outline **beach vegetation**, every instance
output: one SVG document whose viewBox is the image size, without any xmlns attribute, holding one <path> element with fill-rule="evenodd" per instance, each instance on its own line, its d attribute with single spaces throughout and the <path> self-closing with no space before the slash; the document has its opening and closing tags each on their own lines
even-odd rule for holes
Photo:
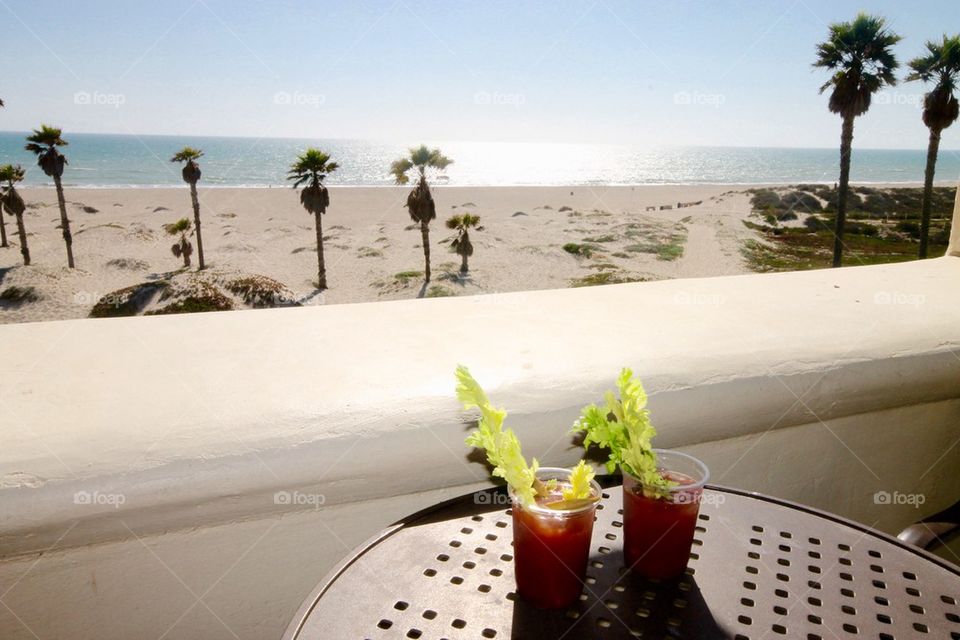
<svg viewBox="0 0 960 640">
<path fill-rule="evenodd" d="M 117 258 L 109 260 L 105 264 L 106 267 L 132 271 L 141 271 L 149 269 L 150 266 L 148 262 L 142 260 L 131 258 Z"/>
<path fill-rule="evenodd" d="M 295 306 L 299 304 L 284 285 L 274 279 L 261 275 L 254 274 L 242 276 L 227 280 L 223 284 L 224 289 L 241 298 L 246 305 L 254 309 L 287 306 Z"/>
<path fill-rule="evenodd" d="M 25 304 L 31 303 L 39 301 L 42 297 L 38 290 L 32 286 L 9 286 L 0 293 L 0 308 L 17 308 Z"/>
<path fill-rule="evenodd" d="M 113 292 L 100 298 L 94 305 L 89 314 L 90 318 L 123 317 L 135 316 L 141 314 L 148 304 L 155 298 L 157 294 L 170 285 L 165 281 L 156 281 L 137 284 Z"/>
<path fill-rule="evenodd" d="M 368 247 L 360 247 L 357 251 L 357 256 L 361 258 L 382 257 L 383 255 L 382 251 L 374 248 Z"/>
<path fill-rule="evenodd" d="M 474 214 L 464 213 L 465 214 L 454 215 L 446 221 L 447 228 L 457 232 L 450 244 L 450 249 L 461 257 L 460 273 L 461 277 L 468 273 L 468 258 L 473 255 L 474 249 L 469 233 L 471 229 L 478 231 L 484 230 L 480 223 L 480 217 Z"/>
<path fill-rule="evenodd" d="M 595 245 L 584 243 L 577 243 L 569 242 L 571 243 L 566 243 L 561 247 L 564 251 L 572 255 L 589 258 L 593 256 L 600 248 Z"/>
<path fill-rule="evenodd" d="M 684 245 L 685 237 L 680 237 L 674 236 L 669 242 L 661 244 L 658 248 L 657 257 L 659 260 L 670 261 L 676 260 L 683 256 L 684 250 Z"/>
<path fill-rule="evenodd" d="M 190 187 L 191 202 L 194 215 L 193 225 L 197 243 L 198 269 L 201 270 L 205 269 L 205 263 L 201 230 L 200 207 L 197 189 L 197 184 L 202 174 L 197 160 L 203 156 L 203 151 L 189 146 L 185 146 L 171 158 L 171 162 L 184 163 L 181 173 L 183 179 Z"/>
<path fill-rule="evenodd" d="M 66 204 L 62 182 L 62 178 L 65 167 L 68 163 L 66 157 L 59 151 L 59 147 L 67 146 L 68 142 L 62 137 L 62 129 L 43 124 L 39 129 L 35 129 L 31 135 L 26 138 L 27 142 L 24 149 L 37 155 L 38 165 L 46 175 L 53 179 L 57 195 L 61 221 L 60 226 L 66 248 L 68 267 L 75 268 L 75 264 L 72 246 L 73 239 L 70 228 L 70 222 L 67 215 Z"/>
<path fill-rule="evenodd" d="M 330 161 L 330 155 L 318 149 L 311 147 L 301 154 L 291 166 L 288 172 L 288 180 L 294 181 L 293 188 L 297 188 L 303 185 L 307 185 L 300 191 L 300 201 L 305 210 L 314 216 L 316 236 L 318 267 L 318 288 L 322 290 L 327 289 L 327 284 L 323 245 L 322 217 L 330 203 L 328 191 L 323 182 L 327 175 L 338 169 L 338 164 Z"/>
<path fill-rule="evenodd" d="M 186 284 L 172 285 L 163 289 L 159 299 L 159 303 L 167 303 L 156 308 L 146 311 L 143 315 L 165 315 L 233 310 L 235 308 L 231 299 L 211 283 L 205 280 L 194 280 Z"/>
<path fill-rule="evenodd" d="M 421 271 L 416 271 L 412 270 L 408 271 L 399 272 L 394 275 L 394 279 L 401 282 L 405 284 L 410 280 L 422 277 L 425 274 Z"/>
<path fill-rule="evenodd" d="M 142 315 L 160 315 L 231 310 L 241 308 L 253 309 L 297 306 L 301 304 L 295 293 L 276 280 L 262 275 L 207 270 L 203 272 L 181 270 L 166 275 L 160 279 L 141 283 L 111 292 L 97 300 L 90 312 L 90 317 L 118 317 Z"/>
<path fill-rule="evenodd" d="M 20 165 L 5 164 L 0 167 L 0 211 L 15 217 L 21 253 L 24 265 L 29 266 L 31 261 L 24 221 L 24 213 L 26 209 L 26 205 L 16 188 L 16 184 L 22 181 L 25 175 L 24 169 Z"/>
<path fill-rule="evenodd" d="M 427 178 L 429 170 L 441 172 L 454 161 L 443 155 L 439 148 L 429 149 L 425 144 L 418 147 L 410 148 L 407 155 L 391 163 L 390 171 L 396 184 L 404 185 L 409 183 L 411 172 L 417 177 L 417 184 L 408 196 L 406 206 L 411 220 L 420 227 L 425 264 L 424 273 L 425 282 L 429 282 L 431 277 L 429 231 L 429 223 L 436 218 L 436 209 Z M 475 206 L 470 203 L 463 203 L 462 207 Z"/>
<path fill-rule="evenodd" d="M 960 116 L 960 103 L 955 93 L 960 72 L 960 34 L 949 37 L 944 35 L 941 41 L 927 41 L 927 53 L 908 62 L 911 72 L 907 77 L 907 81 L 934 82 L 932 90 L 925 94 L 922 115 L 922 120 L 929 130 L 928 146 L 925 171 L 918 254 L 921 259 L 928 257 L 933 185 L 936 165 L 942 131 L 952 125 Z"/>
<path fill-rule="evenodd" d="M 601 271 L 596 273 L 573 279 L 570 282 L 570 287 L 575 288 L 613 284 L 650 281 L 650 278 L 632 275 L 628 273 L 620 271 Z"/>
<path fill-rule="evenodd" d="M 456 296 L 456 293 L 448 287 L 441 285 L 431 285 L 426 292 L 425 297 L 429 298 L 448 297 Z"/>
<path fill-rule="evenodd" d="M 897 81 L 894 73 L 899 65 L 891 48 L 902 38 L 888 29 L 884 18 L 860 12 L 853 21 L 830 24 L 828 39 L 817 45 L 817 56 L 813 66 L 829 70 L 834 75 L 820 87 L 821 94 L 830 89 L 828 107 L 831 112 L 840 115 L 842 120 L 840 173 L 832 267 L 841 267 L 844 247 L 844 228 L 846 217 L 853 135 L 855 118 L 869 111 L 873 94 L 886 86 L 894 86 Z"/>
<path fill-rule="evenodd" d="M 759 238 L 746 241 L 741 248 L 741 253 L 748 267 L 754 272 L 788 271 L 826 268 L 832 266 L 832 249 L 836 219 L 813 214 L 806 218 L 803 226 L 788 228 L 765 228 L 755 229 L 761 234 Z M 915 259 L 920 230 L 919 222 L 914 220 L 886 221 L 879 220 L 859 221 L 848 220 L 845 225 L 845 254 L 850 264 L 867 265 L 900 262 Z M 950 220 L 934 220 L 931 226 L 931 256 L 944 256 L 949 240 Z"/>
</svg>

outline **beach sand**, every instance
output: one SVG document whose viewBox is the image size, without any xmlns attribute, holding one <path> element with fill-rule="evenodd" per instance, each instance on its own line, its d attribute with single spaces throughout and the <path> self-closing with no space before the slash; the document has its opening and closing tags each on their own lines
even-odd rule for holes
<svg viewBox="0 0 960 640">
<path fill-rule="evenodd" d="M 609 272 L 613 281 L 715 276 L 747 272 L 739 253 L 742 240 L 755 235 L 740 222 L 750 214 L 748 198 L 739 187 L 719 186 L 509 187 L 434 187 L 438 219 L 431 224 L 433 279 L 426 295 L 458 295 L 568 287 L 583 278 Z M 331 204 L 324 218 L 325 252 L 329 290 L 317 294 L 314 220 L 301 208 L 296 190 L 280 188 L 200 188 L 203 241 L 208 268 L 261 274 L 277 280 L 312 305 L 413 298 L 421 294 L 422 278 L 404 273 L 424 270 L 420 231 L 412 225 L 404 205 L 409 188 L 330 187 Z M 0 250 L 0 287 L 36 287 L 40 300 L 0 309 L 0 321 L 9 323 L 87 317 L 98 298 L 117 289 L 158 278 L 179 269 L 182 263 L 169 252 L 173 239 L 165 234 L 162 226 L 183 217 L 193 218 L 187 188 L 119 189 L 66 189 L 77 269 L 67 269 L 55 192 L 48 188 L 22 188 L 33 266 L 22 268 L 13 219 L 7 216 L 7 231 L 12 247 Z M 443 224 L 450 215 L 464 212 L 480 214 L 484 229 L 470 234 L 475 248 L 467 280 L 456 278 L 460 260 L 446 244 L 454 236 Z M 593 245 L 591 257 L 573 255 L 562 248 L 568 243 Z M 677 209 L 677 202 L 698 202 L 703 204 Z"/>
</svg>

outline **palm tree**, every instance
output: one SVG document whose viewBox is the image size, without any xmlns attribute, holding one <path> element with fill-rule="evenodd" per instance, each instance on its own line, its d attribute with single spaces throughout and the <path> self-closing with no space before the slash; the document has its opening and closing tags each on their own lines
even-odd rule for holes
<svg viewBox="0 0 960 640">
<path fill-rule="evenodd" d="M 454 215 L 446 221 L 447 228 L 457 231 L 457 235 L 451 243 L 451 250 L 460 255 L 462 260 L 460 270 L 461 276 L 465 276 L 468 272 L 468 258 L 473 255 L 473 246 L 470 240 L 469 231 L 472 228 L 479 231 L 483 229 L 480 225 L 480 217 L 473 214 L 465 213 L 461 215 Z"/>
<path fill-rule="evenodd" d="M 929 137 L 922 208 L 919 258 L 926 258 L 928 253 L 928 240 L 931 214 L 933 185 L 941 132 L 952 125 L 960 115 L 960 104 L 954 92 L 960 72 L 960 34 L 949 38 L 945 34 L 941 42 L 930 41 L 926 42 L 927 54 L 912 60 L 907 64 L 913 72 L 907 76 L 906 81 L 935 82 L 934 88 L 925 95 L 922 117 L 930 132 Z"/>
<path fill-rule="evenodd" d="M 439 149 L 429 149 L 424 145 L 409 150 L 409 155 L 392 163 L 390 170 L 394 177 L 396 184 L 403 185 L 409 182 L 408 172 L 416 167 L 419 177 L 418 183 L 408 196 L 406 205 L 411 219 L 420 225 L 425 262 L 425 281 L 429 282 L 431 277 L 430 260 L 429 229 L 429 222 L 436 218 L 435 205 L 427 182 L 426 169 L 431 168 L 441 171 L 454 162 L 443 155 Z"/>
<path fill-rule="evenodd" d="M 834 23 L 829 26 L 829 39 L 817 45 L 817 59 L 813 65 L 831 70 L 835 73 L 820 89 L 821 94 L 830 88 L 829 110 L 842 118 L 839 188 L 833 260 L 833 268 L 841 265 L 852 146 L 854 119 L 868 111 L 872 96 L 884 86 L 897 84 L 894 71 L 899 66 L 891 49 L 902 38 L 887 29 L 884 18 L 861 13 L 851 22 Z"/>
<path fill-rule="evenodd" d="M 201 232 L 200 209 L 196 186 L 201 176 L 201 170 L 196 161 L 203 156 L 203 151 L 186 146 L 171 158 L 171 162 L 186 163 L 182 170 L 182 179 L 190 185 L 191 200 L 194 214 L 194 228 L 197 240 L 198 270 L 203 270 L 205 266 Z"/>
<path fill-rule="evenodd" d="M 34 130 L 32 135 L 27 137 L 28 144 L 24 147 L 28 151 L 34 152 L 38 157 L 38 164 L 47 176 L 52 177 L 56 188 L 61 218 L 61 226 L 63 238 L 66 246 L 69 269 L 75 267 L 72 249 L 72 236 L 66 210 L 66 206 L 61 179 L 65 167 L 68 163 L 64 155 L 59 152 L 58 147 L 69 144 L 62 138 L 62 129 L 42 124 L 40 129 Z"/>
<path fill-rule="evenodd" d="M 5 220 L 3 216 L 3 209 L 0 205 L 0 248 L 9 248 L 6 231 L 5 224 Z"/>
<path fill-rule="evenodd" d="M 15 183 L 22 181 L 24 177 L 23 167 L 7 164 L 0 167 L 0 182 L 5 182 L 0 193 L 0 204 L 3 210 L 16 218 L 20 247 L 24 265 L 30 266 L 30 257 L 23 217 L 25 210 L 25 204 L 22 198 L 16 190 Z"/>
<path fill-rule="evenodd" d="M 190 257 L 193 251 L 192 245 L 186 237 L 192 227 L 189 218 L 182 218 L 176 222 L 164 225 L 164 229 L 168 235 L 175 236 L 179 234 L 179 239 L 171 247 L 171 252 L 175 257 L 183 259 L 184 267 L 189 267 L 191 263 Z"/>
<path fill-rule="evenodd" d="M 322 290 L 327 288 L 326 274 L 323 249 L 322 217 L 329 205 L 329 194 L 323 182 L 327 175 L 338 168 L 338 164 L 330 161 L 330 155 L 316 148 L 309 148 L 291 165 L 288 175 L 288 180 L 294 180 L 293 189 L 307 183 L 300 193 L 300 202 L 307 212 L 314 214 L 316 234 L 318 263 L 318 288 Z"/>
</svg>

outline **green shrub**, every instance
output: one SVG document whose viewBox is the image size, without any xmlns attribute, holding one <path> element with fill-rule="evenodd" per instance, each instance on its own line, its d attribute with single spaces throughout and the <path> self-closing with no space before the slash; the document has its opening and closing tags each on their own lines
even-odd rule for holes
<svg viewBox="0 0 960 640">
<path fill-rule="evenodd" d="M 808 193 L 801 191 L 792 191 L 783 195 L 781 199 L 782 208 L 789 209 L 795 209 L 806 212 L 817 212 L 821 211 L 822 207 L 818 198 Z"/>
<path fill-rule="evenodd" d="M 748 192 L 753 194 L 751 198 L 751 205 L 755 210 L 776 209 L 781 207 L 781 199 L 778 193 L 770 189 L 753 189 Z"/>
<path fill-rule="evenodd" d="M 563 250 L 572 255 L 590 258 L 598 248 L 598 247 L 589 244 L 567 243 L 562 246 Z"/>
<path fill-rule="evenodd" d="M 904 233 L 915 239 L 919 239 L 920 235 L 920 224 L 912 221 L 901 221 L 896 224 L 895 229 L 900 232 Z"/>
</svg>

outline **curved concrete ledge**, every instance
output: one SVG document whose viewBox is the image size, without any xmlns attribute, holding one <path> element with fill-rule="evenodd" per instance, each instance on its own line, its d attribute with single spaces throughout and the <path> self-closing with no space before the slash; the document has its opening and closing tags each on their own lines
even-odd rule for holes
<svg viewBox="0 0 960 640">
<path fill-rule="evenodd" d="M 275 500 L 277 490 L 321 497 L 329 507 L 485 482 L 484 467 L 468 460 L 463 440 L 466 425 L 452 394 L 452 370 L 457 363 L 467 363 L 499 404 L 507 406 L 527 452 L 550 464 L 569 464 L 578 457 L 566 432 L 581 408 L 610 386 L 620 366 L 632 366 L 646 381 L 662 446 L 677 447 L 731 439 L 901 407 L 939 403 L 960 397 L 960 259 L 945 258 L 918 263 L 784 274 L 673 281 L 571 290 L 527 292 L 475 297 L 167 317 L 26 324 L 4 327 L 0 337 L 5 382 L 0 392 L 5 439 L 0 458 L 0 556 L 20 555 L 58 544 L 59 549 L 126 538 L 133 528 L 140 535 L 276 515 L 313 506 Z M 924 443 L 926 425 L 911 425 L 899 446 Z M 908 487 L 909 478 L 886 477 L 887 482 Z"/>
</svg>

